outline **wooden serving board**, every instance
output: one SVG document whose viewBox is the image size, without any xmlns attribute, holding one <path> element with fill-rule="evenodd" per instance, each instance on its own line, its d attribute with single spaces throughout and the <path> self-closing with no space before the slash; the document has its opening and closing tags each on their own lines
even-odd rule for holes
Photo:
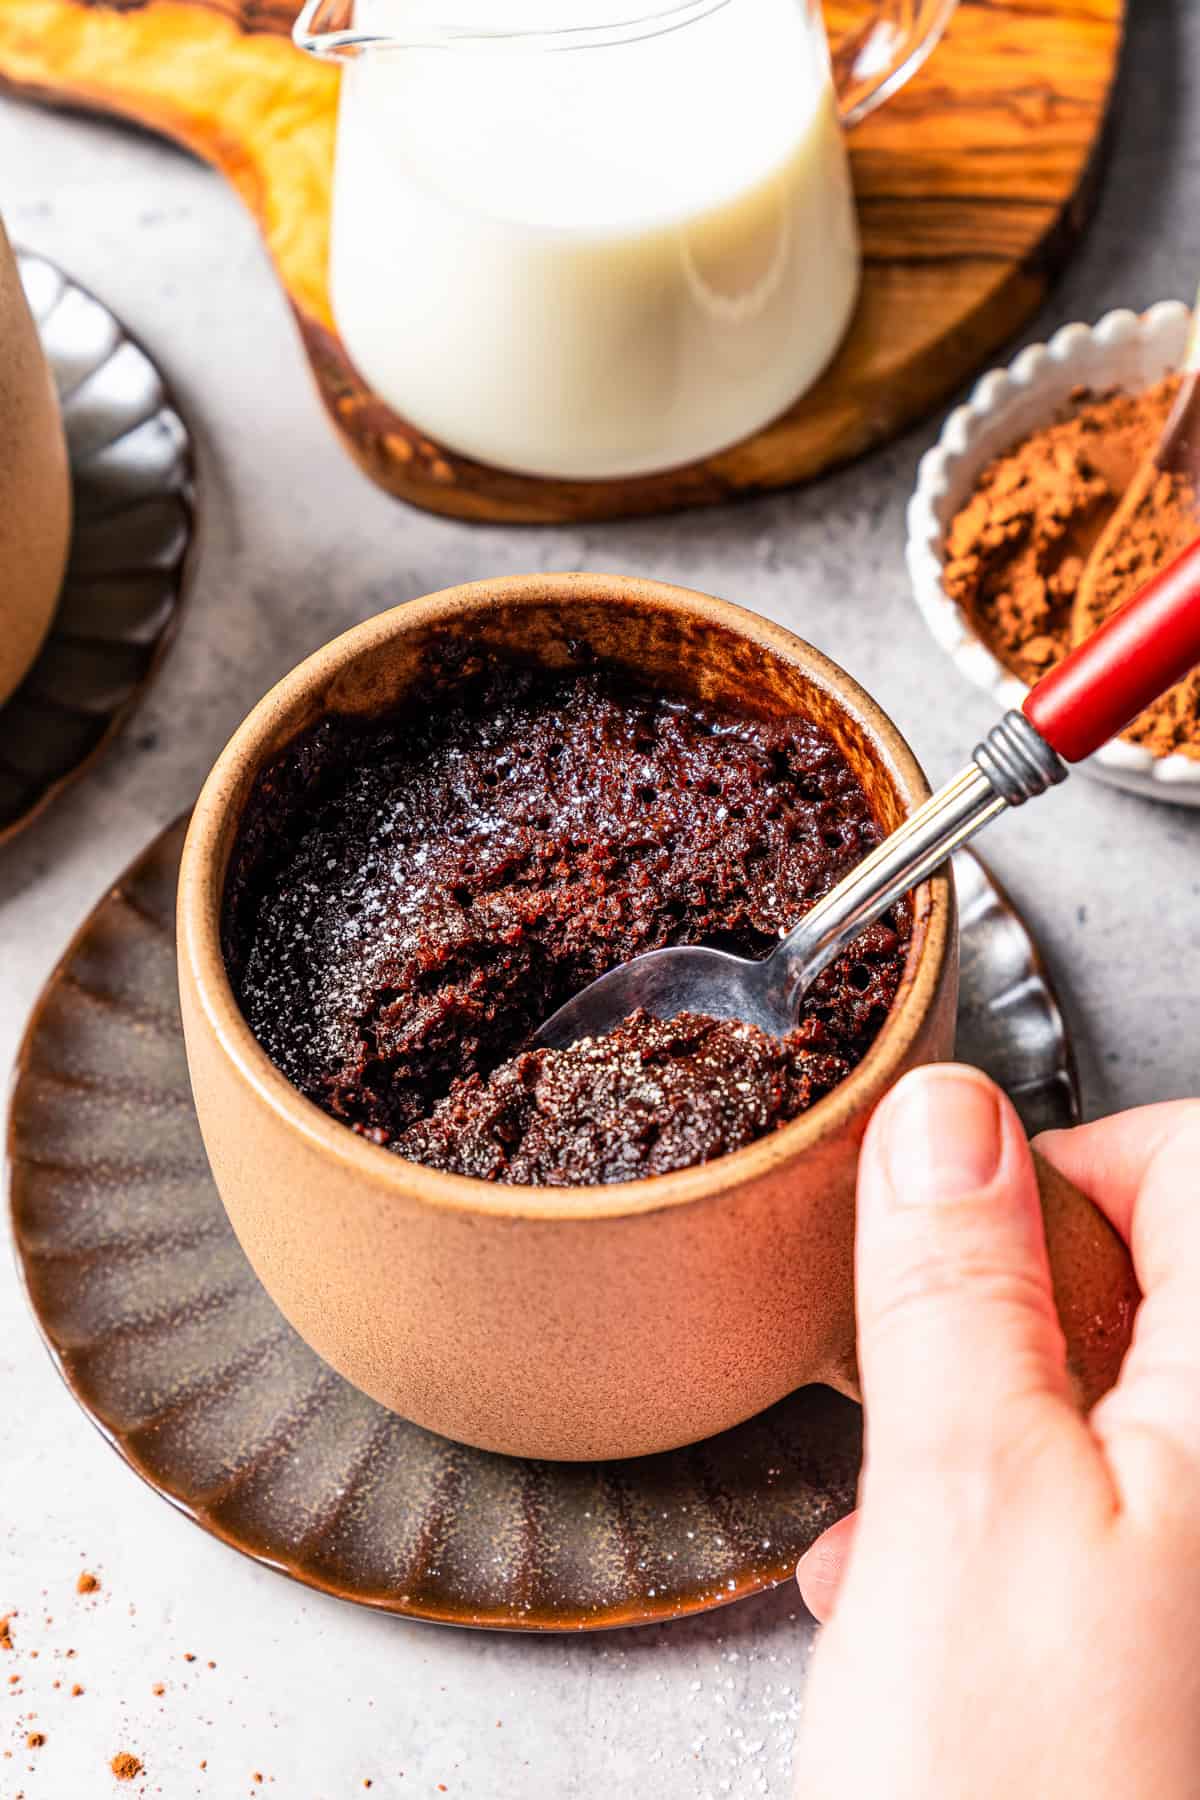
<svg viewBox="0 0 1200 1800">
<path fill-rule="evenodd" d="M 223 170 L 254 213 L 293 308 L 322 397 L 347 447 L 374 481 L 401 498 L 437 512 L 475 520 L 546 523 L 642 514 L 719 501 L 808 479 L 887 440 L 942 402 L 1029 318 L 1081 233 L 1095 188 L 1101 139 L 1121 44 L 1124 0 L 963 0 L 943 42 L 910 85 L 855 131 L 849 140 L 867 264 L 863 295 L 851 332 L 831 369 L 804 399 L 765 430 L 716 457 L 661 475 L 621 481 L 573 482 L 516 476 L 473 462 L 424 438 L 365 388 L 338 340 L 328 301 L 325 272 L 338 72 L 295 51 L 287 35 L 300 0 L 5 0 L 0 7 L 0 85 L 41 100 L 114 112 L 169 135 Z M 825 0 L 834 52 L 864 21 L 864 0 Z"/>
</svg>

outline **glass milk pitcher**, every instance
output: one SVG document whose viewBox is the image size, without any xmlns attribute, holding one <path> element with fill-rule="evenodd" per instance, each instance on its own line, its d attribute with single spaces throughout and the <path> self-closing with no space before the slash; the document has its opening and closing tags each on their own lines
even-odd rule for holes
<svg viewBox="0 0 1200 1800">
<path fill-rule="evenodd" d="M 461 454 L 521 473 L 571 479 L 630 477 L 667 469 L 719 451 L 765 424 L 806 391 L 834 355 L 855 307 L 861 261 L 842 131 L 896 90 L 935 44 L 956 0 L 876 0 L 834 77 L 818 0 L 308 0 L 295 25 L 295 42 L 311 54 L 343 60 L 334 184 L 330 276 L 333 311 L 345 346 L 370 387 L 425 434 Z"/>
</svg>

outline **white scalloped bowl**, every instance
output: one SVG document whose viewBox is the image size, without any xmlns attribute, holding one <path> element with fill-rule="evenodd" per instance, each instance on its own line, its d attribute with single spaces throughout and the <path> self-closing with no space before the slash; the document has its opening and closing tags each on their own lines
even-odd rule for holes
<svg viewBox="0 0 1200 1800">
<path fill-rule="evenodd" d="M 1047 344 L 1026 348 L 1006 370 L 994 370 L 980 379 L 967 403 L 950 413 L 937 444 L 923 457 L 907 517 L 907 562 L 916 601 L 932 634 L 968 678 L 1005 708 L 1022 706 L 1028 689 L 995 655 L 942 586 L 946 532 L 983 468 L 1034 430 L 1056 418 L 1077 388 L 1138 390 L 1152 385 L 1182 365 L 1192 316 L 1181 302 L 1162 302 L 1141 315 L 1125 310 L 1110 312 L 1094 328 L 1076 323 L 1062 328 Z M 1082 767 L 1095 777 L 1132 792 L 1163 801 L 1200 807 L 1200 761 L 1179 754 L 1157 758 L 1140 746 L 1121 740 L 1107 745 Z"/>
</svg>

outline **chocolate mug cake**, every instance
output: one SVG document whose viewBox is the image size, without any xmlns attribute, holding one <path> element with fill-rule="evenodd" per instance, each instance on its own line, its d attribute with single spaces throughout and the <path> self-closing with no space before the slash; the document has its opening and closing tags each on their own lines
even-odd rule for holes
<svg viewBox="0 0 1200 1800">
<path fill-rule="evenodd" d="M 698 1165 L 767 1135 L 827 1094 L 866 1054 L 898 990 L 910 938 L 907 907 L 867 930 L 806 995 L 796 1027 L 780 1042 L 743 1023 L 685 1015 L 665 1023 L 638 1013 L 611 1034 L 555 1052 L 528 1047 L 537 1025 L 574 992 L 615 964 L 665 944 L 704 943 L 759 956 L 882 837 L 861 784 L 831 737 L 805 718 L 762 717 L 649 691 L 600 663 L 574 672 L 540 670 L 459 644 L 398 712 L 371 720 L 331 716 L 296 739 L 259 776 L 241 825 L 226 888 L 222 946 L 242 1013 L 265 1051 L 301 1092 L 360 1134 L 417 1163 L 490 1181 L 545 1186 L 622 1182 Z"/>
<path fill-rule="evenodd" d="M 179 988 L 189 1072 L 212 1177 L 245 1253 L 275 1304 L 317 1353 L 364 1392 L 431 1431 L 505 1454 L 586 1461 L 651 1453 L 712 1436 L 811 1381 L 856 1394 L 853 1243 L 858 1147 L 877 1104 L 906 1070 L 953 1054 L 958 938 L 952 881 L 942 869 L 914 890 L 893 925 L 906 948 L 900 980 L 880 1024 L 868 988 L 887 957 L 851 957 L 806 1008 L 804 1023 L 853 1027 L 844 1049 L 861 1058 L 819 1102 L 732 1153 L 649 1177 L 560 1186 L 461 1177 L 383 1148 L 448 1104 L 455 1079 L 498 1087 L 525 1034 L 574 977 L 630 949 L 692 930 L 764 944 L 852 850 L 822 837 L 893 830 L 928 798 L 928 785 L 897 728 L 851 677 L 789 631 L 716 598 L 632 577 L 579 572 L 493 578 L 408 602 L 361 623 L 293 669 L 248 715 L 209 773 L 188 829 L 179 878 Z M 1090 1202 L 1038 1162 L 1050 1262 L 1074 1380 L 1088 1403 L 1110 1386 L 1128 1337 L 1133 1272 L 1121 1241 Z M 264 1049 L 247 1018 L 249 958 L 277 898 L 307 880 L 302 942 L 279 964 L 293 991 L 260 997 L 288 1040 Z M 287 1008 L 319 994 L 342 972 L 371 1037 L 356 1037 L 352 1010 L 309 1011 L 308 1028 L 333 1027 L 306 1062 L 305 1025 L 286 1033 Z M 550 735 L 551 717 L 576 713 L 611 697 L 610 734 L 580 732 L 572 781 L 559 771 L 568 738 Z M 502 767 L 542 733 L 545 781 Z M 359 1091 L 375 1117 L 334 1116 L 330 1101 Z M 666 782 L 708 764 L 720 794 Z M 340 949 L 339 920 L 389 901 Z M 337 850 L 338 828 L 363 819 L 357 852 Z M 389 969 L 409 983 L 407 1002 L 390 1014 Z M 446 883 L 454 863 L 472 884 L 470 907 Z M 655 730 L 634 736 L 640 701 Z M 383 798 L 374 827 L 363 795 Z M 312 1079 L 317 1106 L 295 1084 Z"/>
</svg>

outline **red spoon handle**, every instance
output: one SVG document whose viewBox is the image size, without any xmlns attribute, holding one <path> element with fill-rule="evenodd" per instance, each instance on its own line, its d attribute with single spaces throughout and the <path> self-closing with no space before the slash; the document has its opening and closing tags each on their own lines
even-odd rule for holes
<svg viewBox="0 0 1200 1800">
<path fill-rule="evenodd" d="M 1067 763 L 1080 762 L 1126 728 L 1146 707 L 1200 664 L 1200 538 L 1126 603 L 1103 626 L 1033 688 L 1024 703 L 1024 715 Z"/>
</svg>

